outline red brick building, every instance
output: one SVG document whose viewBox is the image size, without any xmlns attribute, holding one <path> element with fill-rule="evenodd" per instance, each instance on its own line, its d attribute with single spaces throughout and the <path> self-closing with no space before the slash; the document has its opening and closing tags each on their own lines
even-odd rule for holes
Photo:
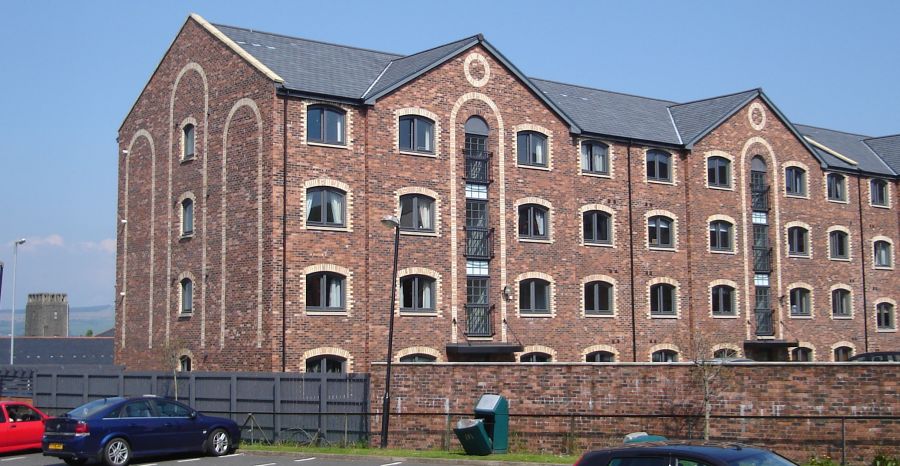
<svg viewBox="0 0 900 466">
<path fill-rule="evenodd" d="M 195 14 L 186 21 L 119 130 L 119 222 L 117 272 L 116 362 L 132 368 L 156 368 L 176 363 L 195 370 L 341 370 L 359 373 L 385 357 L 394 234 L 380 221 L 395 214 L 401 224 L 394 359 L 405 361 L 660 361 L 689 358 L 701 339 L 716 357 L 737 356 L 763 360 L 839 360 L 863 351 L 900 350 L 896 319 L 900 288 L 894 243 L 899 240 L 900 135 L 876 138 L 792 124 L 759 89 L 687 103 L 670 102 L 526 77 L 480 35 L 404 56 L 207 23 Z"/>
</svg>

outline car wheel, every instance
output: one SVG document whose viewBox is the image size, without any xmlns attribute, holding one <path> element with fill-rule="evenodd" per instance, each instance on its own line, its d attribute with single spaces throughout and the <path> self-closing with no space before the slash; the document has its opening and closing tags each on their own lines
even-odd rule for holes
<svg viewBox="0 0 900 466">
<path fill-rule="evenodd" d="M 227 454 L 231 449 L 231 442 L 228 433 L 222 429 L 216 429 L 210 433 L 207 444 L 207 450 L 210 455 L 215 456 L 221 456 Z"/>
<path fill-rule="evenodd" d="M 84 465 L 87 461 L 87 459 L 83 458 L 65 458 L 64 461 L 67 465 L 72 466 L 80 466 Z"/>
<path fill-rule="evenodd" d="M 123 438 L 114 438 L 109 441 L 103 451 L 103 462 L 108 466 L 125 466 L 131 461 L 131 452 L 129 444 Z"/>
</svg>

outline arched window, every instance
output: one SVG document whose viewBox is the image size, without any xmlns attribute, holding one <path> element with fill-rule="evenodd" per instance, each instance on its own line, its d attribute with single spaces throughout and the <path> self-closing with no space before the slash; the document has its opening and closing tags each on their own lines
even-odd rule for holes
<svg viewBox="0 0 900 466">
<path fill-rule="evenodd" d="M 184 278 L 180 281 L 181 293 L 181 306 L 180 313 L 186 315 L 192 313 L 193 309 L 192 305 L 193 301 L 193 284 L 191 278 Z"/>
<path fill-rule="evenodd" d="M 678 362 L 678 352 L 671 350 L 659 350 L 652 353 L 652 357 L 651 358 L 652 362 Z"/>
<path fill-rule="evenodd" d="M 794 196 L 806 196 L 807 194 L 806 172 L 803 168 L 795 166 L 790 166 L 785 169 L 786 194 Z"/>
<path fill-rule="evenodd" d="M 520 362 L 542 363 L 551 362 L 552 358 L 550 354 L 539 352 L 533 352 L 531 353 L 527 353 L 520 356 Z"/>
<path fill-rule="evenodd" d="M 435 312 L 436 282 L 434 278 L 422 275 L 410 275 L 400 278 L 400 292 L 401 298 L 400 307 L 401 311 L 410 312 Z"/>
<path fill-rule="evenodd" d="M 520 282 L 519 303 L 519 309 L 521 314 L 546 314 L 550 313 L 550 283 L 541 279 L 533 278 L 535 279 L 527 279 Z"/>
<path fill-rule="evenodd" d="M 849 242 L 848 235 L 845 231 L 835 230 L 829 233 L 830 255 L 830 259 L 849 259 Z"/>
<path fill-rule="evenodd" d="M 341 145 L 345 145 L 345 112 L 334 107 L 319 105 L 314 105 L 307 108 L 307 141 L 312 142 L 328 144 Z"/>
<path fill-rule="evenodd" d="M 587 141 L 582 143 L 581 148 L 581 167 L 583 173 L 600 174 L 609 175 L 609 149 L 607 145 L 596 141 Z"/>
<path fill-rule="evenodd" d="M 306 219 L 307 225 L 314 226 L 339 227 L 344 227 L 346 222 L 345 216 L 346 208 L 346 193 L 340 189 L 329 187 L 314 187 L 307 190 L 306 205 Z"/>
<path fill-rule="evenodd" d="M 183 127 L 182 142 L 182 147 L 183 151 L 182 156 L 182 160 L 189 160 L 194 158 L 195 154 L 195 126 L 192 124 L 187 124 Z"/>
<path fill-rule="evenodd" d="M 521 165 L 544 167 L 548 167 L 548 156 L 547 137 L 543 134 L 533 131 L 520 131 L 517 136 L 517 161 Z"/>
<path fill-rule="evenodd" d="M 407 115 L 399 117 L 399 146 L 400 150 L 404 151 L 428 153 L 434 153 L 434 121 L 422 116 L 414 115 Z"/>
<path fill-rule="evenodd" d="M 875 267 L 883 267 L 887 268 L 891 267 L 891 244 L 887 241 L 879 240 L 874 242 L 874 263 Z"/>
<path fill-rule="evenodd" d="M 650 308 L 652 316 L 661 316 L 676 315 L 676 291 L 675 286 L 665 283 L 661 283 L 650 286 Z"/>
<path fill-rule="evenodd" d="M 733 251 L 733 225 L 726 221 L 722 220 L 718 220 L 709 223 L 709 239 L 710 249 L 714 251 Z"/>
<path fill-rule="evenodd" d="M 613 297 L 614 289 L 612 284 L 604 281 L 594 281 L 585 284 L 584 291 L 585 315 L 613 315 Z"/>
<path fill-rule="evenodd" d="M 533 239 L 547 239 L 549 232 L 549 213 L 546 207 L 536 204 L 524 204 L 518 207 L 518 230 L 520 238 Z"/>
<path fill-rule="evenodd" d="M 851 300 L 851 294 L 850 290 L 838 288 L 833 290 L 831 294 L 832 300 L 832 315 L 835 317 L 849 317 L 852 315 Z"/>
<path fill-rule="evenodd" d="M 886 181 L 881 179 L 872 179 L 870 182 L 870 192 L 871 194 L 870 201 L 873 206 L 888 206 L 888 185 Z"/>
<path fill-rule="evenodd" d="M 659 150 L 649 150 L 646 155 L 646 175 L 648 180 L 667 182 L 671 182 L 672 178 L 671 161 L 672 157 L 669 153 Z"/>
<path fill-rule="evenodd" d="M 184 355 L 179 358 L 179 372 L 191 372 L 192 368 L 192 362 L 190 356 Z"/>
<path fill-rule="evenodd" d="M 340 311 L 344 310 L 345 276 L 331 272 L 318 272 L 306 275 L 306 309 L 310 311 Z"/>
<path fill-rule="evenodd" d="M 812 362 L 812 351 L 810 348 L 802 347 L 797 347 L 791 351 L 791 357 L 792 361 L 801 362 Z"/>
<path fill-rule="evenodd" d="M 851 347 L 845 346 L 839 346 L 834 349 L 833 353 L 835 362 L 841 362 L 848 361 L 851 356 L 853 355 L 853 351 Z"/>
<path fill-rule="evenodd" d="M 809 256 L 808 232 L 805 228 L 798 226 L 788 228 L 788 235 L 789 255 L 798 256 Z"/>
<path fill-rule="evenodd" d="M 877 328 L 880 330 L 893 330 L 896 328 L 896 324 L 894 312 L 894 307 L 891 303 L 883 302 L 876 305 L 876 311 Z"/>
<path fill-rule="evenodd" d="M 435 356 L 421 353 L 414 353 L 416 354 L 411 354 L 400 357 L 399 360 L 400 362 L 411 363 L 433 363 L 437 361 L 437 359 Z"/>
<path fill-rule="evenodd" d="M 733 287 L 726 285 L 719 285 L 713 287 L 711 291 L 712 313 L 715 316 L 730 316 L 735 315 L 736 311 L 735 300 L 735 290 Z"/>
<path fill-rule="evenodd" d="M 811 295 L 809 290 L 805 288 L 795 288 L 790 290 L 789 294 L 790 298 L 790 314 L 793 316 L 811 316 Z"/>
<path fill-rule="evenodd" d="M 653 216 L 648 219 L 648 242 L 650 247 L 659 248 L 674 248 L 674 237 L 673 232 L 674 222 L 670 217 L 661 216 Z"/>
<path fill-rule="evenodd" d="M 612 240 L 612 226 L 611 215 L 607 212 L 595 210 L 584 212 L 583 217 L 583 238 L 585 243 L 594 244 L 611 244 Z"/>
<path fill-rule="evenodd" d="M 615 356 L 613 353 L 606 351 L 596 351 L 586 355 L 586 362 L 615 362 Z"/>
<path fill-rule="evenodd" d="M 828 200 L 843 202 L 847 202 L 846 179 L 843 175 L 833 173 L 829 173 L 826 178 Z"/>
<path fill-rule="evenodd" d="M 346 359 L 335 355 L 323 355 L 306 359 L 306 373 L 346 373 Z"/>
<path fill-rule="evenodd" d="M 736 350 L 729 348 L 720 348 L 713 353 L 713 357 L 716 359 L 725 360 L 735 359 L 738 358 L 738 353 Z"/>
<path fill-rule="evenodd" d="M 489 136 L 489 127 L 485 120 L 478 116 L 472 116 L 468 118 L 465 124 L 465 133 L 468 134 L 482 136 Z"/>
<path fill-rule="evenodd" d="M 183 237 L 190 236 L 193 234 L 194 203 L 192 199 L 186 198 L 181 203 L 181 218 L 182 222 L 181 227 L 181 234 Z"/>
<path fill-rule="evenodd" d="M 435 200 L 428 196 L 420 194 L 408 194 L 400 197 L 400 226 L 402 230 L 428 232 L 434 232 L 435 228 Z"/>
<path fill-rule="evenodd" d="M 727 158 L 719 156 L 715 156 L 707 158 L 707 169 L 708 185 L 711 187 L 716 187 L 729 188 L 731 185 L 731 162 Z"/>
</svg>

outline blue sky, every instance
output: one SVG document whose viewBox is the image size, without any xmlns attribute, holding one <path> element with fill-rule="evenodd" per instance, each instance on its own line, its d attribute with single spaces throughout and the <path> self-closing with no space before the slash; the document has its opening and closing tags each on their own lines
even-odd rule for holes
<svg viewBox="0 0 900 466">
<path fill-rule="evenodd" d="M 411 53 L 480 32 L 524 72 L 531 76 L 682 102 L 761 86 L 792 121 L 876 136 L 900 133 L 900 62 L 897 58 L 900 41 L 900 2 L 762 1 L 743 2 L 657 1 L 582 2 L 548 1 L 357 1 L 275 2 L 257 1 L 51 2 L 27 0 L 3 2 L 0 29 L 4 63 L 0 70 L 0 260 L 6 263 L 0 308 L 10 308 L 13 240 L 21 236 L 29 239 L 19 254 L 17 307 L 23 306 L 28 292 L 68 292 L 73 306 L 107 304 L 114 300 L 117 167 L 116 130 L 189 12 L 196 12 L 213 22 L 393 52 Z"/>
</svg>

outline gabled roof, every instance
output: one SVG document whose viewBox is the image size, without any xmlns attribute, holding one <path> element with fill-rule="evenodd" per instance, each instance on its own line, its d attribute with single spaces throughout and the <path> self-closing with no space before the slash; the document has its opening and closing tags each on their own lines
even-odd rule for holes
<svg viewBox="0 0 900 466">
<path fill-rule="evenodd" d="M 737 93 L 670 106 L 669 111 L 684 144 L 689 147 L 718 126 L 753 99 L 760 95 L 760 89 L 755 89 Z"/>
<path fill-rule="evenodd" d="M 895 171 L 879 157 L 865 141 L 872 138 L 867 136 L 798 124 L 795 126 L 801 134 L 810 140 L 815 152 L 825 164 L 827 168 L 848 171 L 861 171 L 874 174 L 889 175 L 897 175 Z"/>
<path fill-rule="evenodd" d="M 364 98 L 376 98 L 402 85 L 464 50 L 476 44 L 482 39 L 480 35 L 476 35 L 391 61 L 372 85 L 371 89 L 360 96 Z"/>
<path fill-rule="evenodd" d="M 114 344 L 113 338 L 97 337 L 17 337 L 15 339 L 15 363 L 27 366 L 52 364 L 54 365 L 113 364 Z M 9 361 L 9 337 L 0 337 L 0 361 Z"/>
<path fill-rule="evenodd" d="M 885 163 L 892 169 L 894 173 L 900 175 L 900 135 L 894 135 L 882 137 L 872 138 L 864 140 L 865 144 L 878 154 Z"/>
<path fill-rule="evenodd" d="M 656 142 L 673 145 L 680 145 L 681 141 L 668 113 L 668 108 L 674 102 L 619 93 L 534 78 L 530 78 L 537 88 L 562 109 L 576 122 L 583 132 L 622 138 Z"/>
</svg>

